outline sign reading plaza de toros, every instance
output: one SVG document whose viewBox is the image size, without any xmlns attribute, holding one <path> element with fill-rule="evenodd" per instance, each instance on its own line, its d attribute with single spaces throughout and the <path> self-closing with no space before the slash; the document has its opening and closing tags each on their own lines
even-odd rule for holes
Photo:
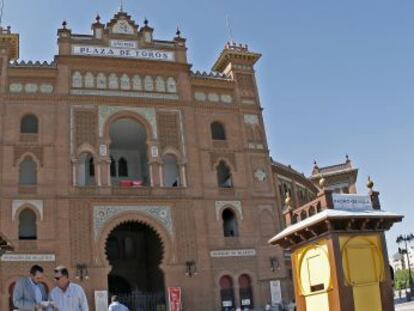
<svg viewBox="0 0 414 311">
<path fill-rule="evenodd" d="M 72 48 L 72 54 L 75 55 L 85 56 L 112 57 L 128 58 L 137 59 L 153 60 L 162 61 L 175 61 L 174 52 L 163 51 L 157 50 L 144 49 L 128 48 L 110 47 L 96 46 L 85 46 L 73 45 Z"/>
</svg>

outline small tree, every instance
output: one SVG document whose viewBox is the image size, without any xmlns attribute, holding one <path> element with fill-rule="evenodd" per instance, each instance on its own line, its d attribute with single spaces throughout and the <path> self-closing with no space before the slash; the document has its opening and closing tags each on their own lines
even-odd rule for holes
<svg viewBox="0 0 414 311">
<path fill-rule="evenodd" d="M 409 287 L 409 277 L 408 270 L 397 270 L 395 273 L 395 289 L 399 290 L 404 289 Z"/>
</svg>

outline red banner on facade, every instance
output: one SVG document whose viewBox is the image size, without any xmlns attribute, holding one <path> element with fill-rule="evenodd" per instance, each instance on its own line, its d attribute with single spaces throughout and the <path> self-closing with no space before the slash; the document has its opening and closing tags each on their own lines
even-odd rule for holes
<svg viewBox="0 0 414 311">
<path fill-rule="evenodd" d="M 169 287 L 168 290 L 169 301 L 169 305 L 170 311 L 180 311 L 182 310 L 181 305 L 181 298 L 182 300 L 181 293 L 181 288 L 179 287 Z"/>
</svg>

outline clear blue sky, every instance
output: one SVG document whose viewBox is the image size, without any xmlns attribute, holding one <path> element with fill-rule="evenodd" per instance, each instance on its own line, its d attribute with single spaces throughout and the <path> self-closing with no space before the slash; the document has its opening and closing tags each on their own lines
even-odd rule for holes
<svg viewBox="0 0 414 311">
<path fill-rule="evenodd" d="M 264 55 L 256 68 L 271 154 L 276 160 L 289 164 L 308 175 L 316 158 L 321 166 L 343 161 L 347 152 L 359 169 L 359 191 L 364 194 L 367 176 L 371 175 L 381 195 L 383 208 L 406 215 L 403 224 L 396 225 L 388 236 L 390 250 L 395 250 L 394 240 L 397 232 L 414 232 L 413 202 L 414 140 L 414 0 L 349 0 L 343 1 L 321 0 L 207 0 L 143 1 L 125 0 L 125 8 L 141 25 L 146 16 L 155 30 L 155 36 L 162 39 L 172 39 L 178 24 L 188 41 L 190 60 L 196 70 L 209 70 L 225 42 L 229 39 L 225 17 L 229 14 L 235 39 L 240 42 L 249 44 L 250 48 Z M 97 11 L 106 23 L 120 5 L 118 0 L 6 0 L 4 23 L 21 34 L 21 58 L 27 60 L 51 60 L 56 52 L 56 31 L 64 18 L 75 33 L 88 33 Z"/>
</svg>

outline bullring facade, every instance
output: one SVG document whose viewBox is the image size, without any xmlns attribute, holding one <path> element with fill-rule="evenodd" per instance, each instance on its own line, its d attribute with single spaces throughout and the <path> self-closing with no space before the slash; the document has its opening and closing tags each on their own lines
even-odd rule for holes
<svg viewBox="0 0 414 311">
<path fill-rule="evenodd" d="M 125 12 L 120 11 L 105 25 L 98 16 L 92 26 L 92 35 L 74 34 L 65 22 L 58 31 L 58 52 L 52 63 L 18 62 L 19 36 L 9 29 L 0 29 L 0 110 L 0 177 L 0 230 L 14 247 L 14 252 L 3 256 L 0 265 L 0 310 L 12 309 L 10 298 L 15 280 L 26 273 L 34 262 L 42 264 L 50 273 L 58 263 L 69 267 L 73 279 L 84 287 L 91 307 L 95 307 L 102 294 L 118 294 L 130 303 L 142 303 L 161 310 L 167 306 L 166 292 L 169 287 L 181 287 L 184 310 L 219 310 L 231 307 L 263 307 L 273 299 L 289 301 L 293 296 L 286 254 L 268 245 L 268 240 L 284 226 L 280 216 L 290 180 L 298 204 L 311 200 L 317 193 L 317 173 L 314 181 L 281 164 L 270 161 L 254 69 L 260 56 L 244 45 L 228 43 L 219 56 L 210 73 L 193 72 L 187 60 L 186 40 L 179 33 L 170 41 L 156 40 L 147 19 L 141 27 Z M 45 284 L 50 288 L 54 283 L 49 272 Z"/>
</svg>

